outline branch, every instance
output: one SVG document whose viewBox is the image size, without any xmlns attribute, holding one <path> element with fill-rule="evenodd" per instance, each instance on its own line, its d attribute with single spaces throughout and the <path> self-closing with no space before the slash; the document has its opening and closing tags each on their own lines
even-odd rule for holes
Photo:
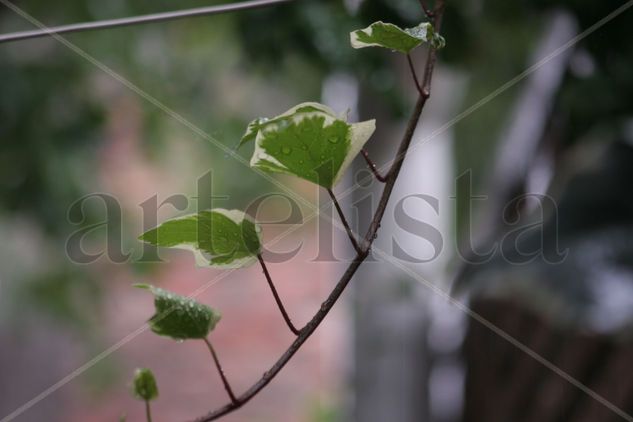
<svg viewBox="0 0 633 422">
<path fill-rule="evenodd" d="M 428 8 L 424 0 L 419 0 L 419 2 L 427 18 L 432 19 L 435 17 L 435 12 Z"/>
<path fill-rule="evenodd" d="M 224 387 L 233 404 L 239 403 L 226 377 L 222 367 L 220 363 L 216 353 L 211 343 L 207 338 L 203 338 L 203 340 L 206 344 L 212 356 L 213 360 L 222 380 Z"/>
<path fill-rule="evenodd" d="M 410 71 L 412 75 L 415 85 L 420 96 L 425 96 L 424 92 L 421 87 L 418 79 L 417 76 L 414 65 L 412 61 L 411 55 L 408 52 L 407 55 L 406 55 Z"/>
<path fill-rule="evenodd" d="M 375 177 L 379 182 L 385 183 L 386 181 L 386 177 L 380 174 L 380 173 L 375 163 L 370 158 L 368 153 L 365 149 L 361 149 L 361 153 L 371 171 Z"/>
<path fill-rule="evenodd" d="M 394 162 L 386 178 L 386 182 L 376 211 L 365 237 L 359 253 L 349 265 L 345 272 L 341 277 L 328 297 L 322 304 L 312 319 L 301 329 L 300 333 L 290 346 L 260 379 L 231 403 L 225 405 L 195 420 L 198 422 L 209 422 L 217 419 L 240 408 L 271 382 L 312 334 L 324 319 L 337 301 L 359 267 L 367 257 L 380 225 L 390 197 L 421 114 L 430 93 L 430 85 L 436 58 L 436 52 L 432 47 L 428 53 L 423 82 L 423 90 L 429 94 L 420 95 L 410 117 Z M 434 27 L 439 29 L 443 12 L 444 0 L 438 0 L 434 20 Z"/>
<path fill-rule="evenodd" d="M 404 136 L 392 165 L 386 177 L 389 179 L 394 176 L 397 178 L 415 130 L 423 108 L 430 97 L 432 76 L 437 56 L 435 48 L 429 48 L 420 95 L 417 101 L 410 119 L 406 128 Z M 443 14 L 444 10 L 445 0 L 438 0 L 433 25 L 436 31 L 440 31 Z M 379 207 L 376 214 L 380 211 L 380 202 Z M 380 220 L 376 223 L 379 227 Z M 388 186 L 384 188 L 387 190 Z"/>
<path fill-rule="evenodd" d="M 264 375 L 244 393 L 238 397 L 236 401 L 228 404 L 200 418 L 196 419 L 196 422 L 209 422 L 217 419 L 240 408 L 251 399 L 268 384 L 269 384 L 311 335 L 327 315 L 338 299 L 362 262 L 367 256 L 367 252 L 361 256 L 355 258 L 328 297 L 322 304 L 315 316 L 301 329 L 299 335 L 282 355 Z"/>
<path fill-rule="evenodd" d="M 361 250 L 353 232 L 350 227 L 340 206 L 332 190 L 327 188 L 327 190 L 331 198 L 340 217 L 341 221 L 344 226 L 350 240 L 357 254 L 361 254 Z"/>
<path fill-rule="evenodd" d="M 294 335 L 299 335 L 300 331 L 293 324 L 287 312 L 284 307 L 271 278 L 261 254 L 258 254 L 257 256 L 266 278 L 269 286 L 272 292 L 278 307 L 286 323 Z"/>
</svg>

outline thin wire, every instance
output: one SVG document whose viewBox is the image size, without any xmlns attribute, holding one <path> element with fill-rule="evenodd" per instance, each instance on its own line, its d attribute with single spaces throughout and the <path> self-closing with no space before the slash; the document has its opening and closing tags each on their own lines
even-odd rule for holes
<svg viewBox="0 0 633 422">
<path fill-rule="evenodd" d="M 238 3 L 226 4 L 169 12 L 152 14 L 100 21 L 79 23 L 26 31 L 17 32 L 0 35 L 0 43 L 29 39 L 40 37 L 48 36 L 53 33 L 58 34 L 87 31 L 101 29 L 165 21 L 193 17 L 219 14 L 243 10 L 265 7 L 288 2 L 294 0 L 254 0 Z"/>
</svg>

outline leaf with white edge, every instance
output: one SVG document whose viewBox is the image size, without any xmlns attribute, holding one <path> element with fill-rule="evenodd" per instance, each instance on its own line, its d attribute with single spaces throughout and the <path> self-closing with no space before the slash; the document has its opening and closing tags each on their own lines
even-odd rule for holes
<svg viewBox="0 0 633 422">
<path fill-rule="evenodd" d="M 148 289 L 154 296 L 155 314 L 150 318 L 149 323 L 151 330 L 158 335 L 170 337 L 177 340 L 196 339 L 202 339 L 207 337 L 221 319 L 221 314 L 217 311 L 205 305 L 188 298 L 148 284 L 137 284 L 133 287 Z"/>
<path fill-rule="evenodd" d="M 415 27 L 403 29 L 393 24 L 378 21 L 363 29 L 354 31 L 350 33 L 350 40 L 352 47 L 357 49 L 368 47 L 383 47 L 406 54 L 423 43 L 428 43 L 433 47 L 437 49 L 444 47 L 445 41 L 443 37 L 435 32 L 431 23 L 422 23 Z"/>
<path fill-rule="evenodd" d="M 133 382 L 133 390 L 134 396 L 140 400 L 149 401 L 154 400 L 159 395 L 156 381 L 152 371 L 146 368 L 139 368 L 135 370 Z M 122 420 L 125 420 L 124 415 Z"/>
<path fill-rule="evenodd" d="M 139 239 L 155 246 L 177 248 L 192 251 L 196 258 L 196 263 L 200 266 L 209 266 L 219 268 L 242 268 L 257 262 L 257 255 L 261 250 L 261 228 L 248 215 L 241 211 L 217 208 L 168 220 L 157 227 L 141 235 Z"/>
<path fill-rule="evenodd" d="M 347 122 L 347 116 L 338 116 L 329 108 L 320 103 L 301 103 L 281 115 L 271 119 L 259 118 L 250 123 L 245 134 L 241 140 L 240 145 L 255 140 L 255 149 L 250 162 L 251 166 L 267 171 L 291 174 L 330 189 L 338 183 L 346 170 L 375 130 L 375 119 L 351 124 Z"/>
</svg>

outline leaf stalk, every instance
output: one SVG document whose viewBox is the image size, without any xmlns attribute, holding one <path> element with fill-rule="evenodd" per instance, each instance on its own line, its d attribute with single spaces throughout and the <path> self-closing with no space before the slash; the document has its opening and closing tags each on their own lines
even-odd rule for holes
<svg viewBox="0 0 633 422">
<path fill-rule="evenodd" d="M 290 318 L 287 312 L 275 287 L 264 260 L 260 253 L 257 257 L 262 268 L 269 286 L 271 290 L 278 307 L 286 323 L 293 334 L 298 335 L 300 334 L 300 330 L 295 327 Z"/>
<path fill-rule="evenodd" d="M 361 255 L 362 251 L 359 245 L 351 228 L 345 216 L 335 195 L 331 189 L 327 189 L 328 193 L 332 200 L 339 215 L 340 219 L 355 250 L 357 254 Z"/>
<path fill-rule="evenodd" d="M 239 404 L 239 402 L 234 393 L 226 377 L 223 369 L 220 363 L 217 355 L 210 341 L 205 337 L 203 340 L 207 346 L 210 352 L 213 359 L 215 365 L 218 371 L 225 389 L 227 393 L 230 398 L 233 405 Z"/>
</svg>

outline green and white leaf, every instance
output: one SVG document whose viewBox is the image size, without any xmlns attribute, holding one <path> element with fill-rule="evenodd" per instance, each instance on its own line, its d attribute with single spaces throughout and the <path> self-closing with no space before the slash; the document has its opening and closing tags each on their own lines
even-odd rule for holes
<svg viewBox="0 0 633 422">
<path fill-rule="evenodd" d="M 408 53 L 423 43 L 428 43 L 433 47 L 437 49 L 444 47 L 445 41 L 443 37 L 435 32 L 431 23 L 422 23 L 415 27 L 403 29 L 393 24 L 378 21 L 363 29 L 357 30 L 350 33 L 350 41 L 353 48 L 378 47 L 382 47 L 404 53 Z"/>
<path fill-rule="evenodd" d="M 259 118 L 250 123 L 245 134 L 241 139 L 240 146 L 255 140 L 255 149 L 250 162 L 251 166 L 265 171 L 291 174 L 330 189 L 337 184 L 348 167 L 375 130 L 375 120 L 371 120 L 352 124 L 348 123 L 346 116 L 338 116 L 330 108 L 318 103 L 309 102 L 300 104 L 282 114 L 271 119 Z"/>
<path fill-rule="evenodd" d="M 135 397 L 141 400 L 148 401 L 154 400 L 159 395 L 156 381 L 152 371 L 146 368 L 137 368 L 135 372 L 133 380 L 133 392 Z M 126 419 L 123 415 L 122 421 Z"/>
<path fill-rule="evenodd" d="M 196 263 L 200 266 L 209 266 L 219 268 L 238 268 L 245 267 L 257 262 L 257 255 L 261 249 L 261 228 L 247 215 L 243 211 L 217 208 L 168 220 L 157 227 L 141 235 L 139 239 L 156 246 L 175 248 L 188 250 L 193 252 L 196 258 Z"/>
<path fill-rule="evenodd" d="M 136 284 L 135 287 L 146 289 L 150 291 L 154 296 L 155 314 L 150 318 L 149 323 L 151 330 L 158 335 L 170 337 L 177 340 L 196 339 L 206 338 L 220 320 L 222 315 L 217 311 L 205 305 L 195 301 L 187 297 L 179 295 L 151 285 L 143 284 Z"/>
</svg>

